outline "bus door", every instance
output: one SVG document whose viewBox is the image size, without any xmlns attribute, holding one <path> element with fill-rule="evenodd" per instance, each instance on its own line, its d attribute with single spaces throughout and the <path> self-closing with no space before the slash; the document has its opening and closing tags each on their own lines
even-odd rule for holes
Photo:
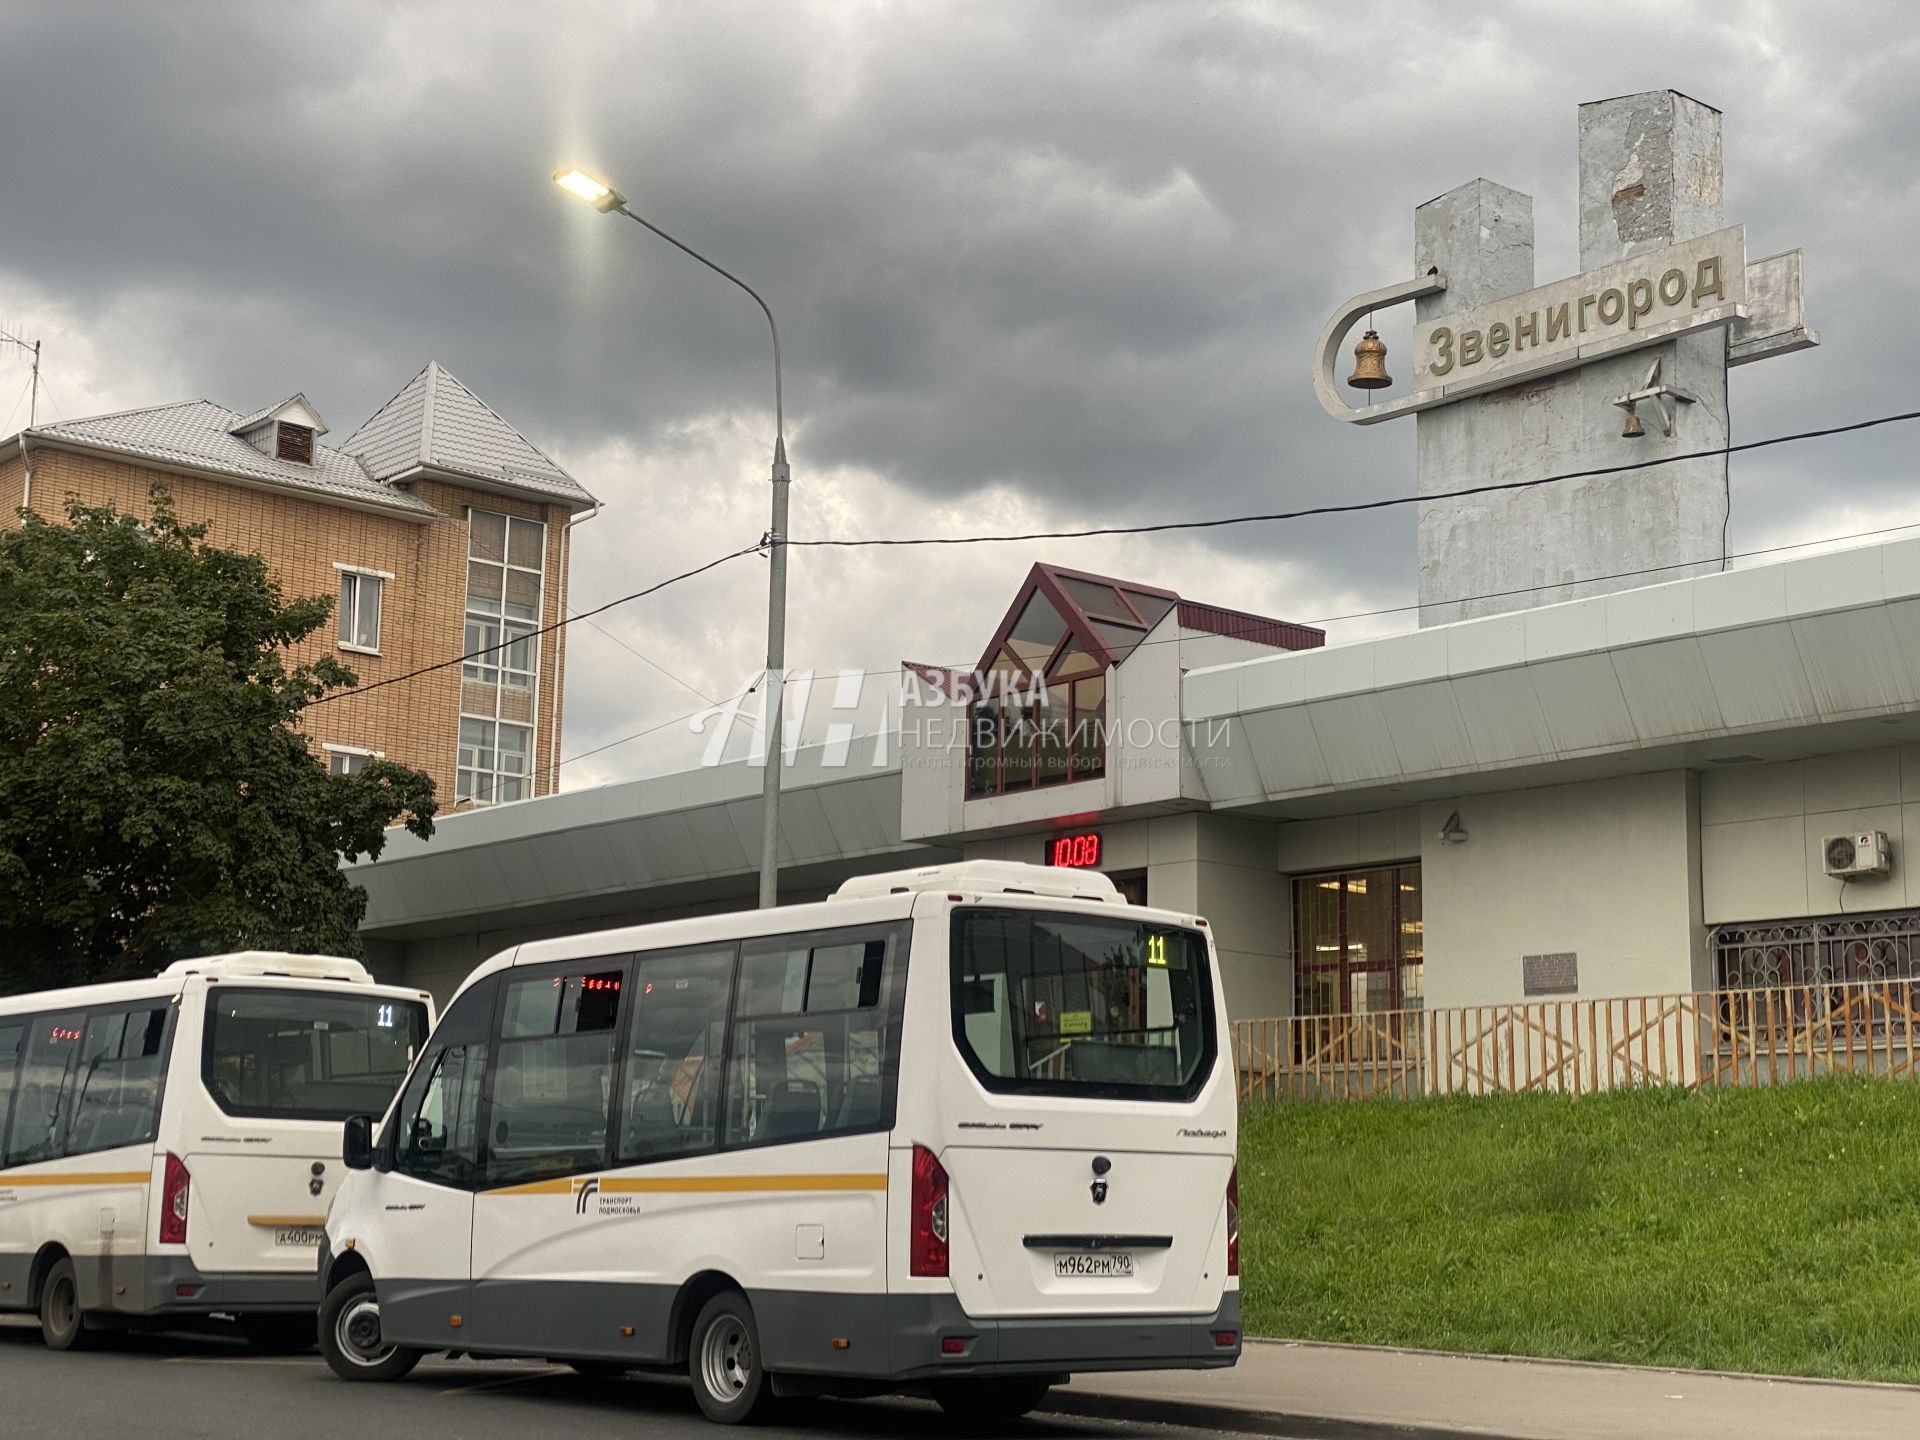
<svg viewBox="0 0 1920 1440">
<path fill-rule="evenodd" d="M 480 1145 L 479 1116 L 490 1054 L 497 977 L 486 977 L 460 995 L 438 1025 L 407 1082 L 378 1149 L 385 1171 L 373 1175 L 368 1212 L 381 1215 L 380 1254 L 372 1259 L 378 1276 L 382 1327 L 387 1340 L 437 1349 L 461 1347 L 470 1294 L 471 1237 Z"/>
<path fill-rule="evenodd" d="M 634 1298 L 621 1286 L 600 1283 L 632 1237 L 611 1241 L 598 1194 L 607 1155 L 618 1037 L 628 972 L 626 956 L 509 969 L 502 974 L 496 1049 L 488 1091 L 483 1172 L 474 1212 L 472 1316 L 465 1342 L 478 1349 L 521 1351 L 542 1344 L 567 1355 L 630 1354 L 646 1320 L 632 1313 Z"/>
</svg>

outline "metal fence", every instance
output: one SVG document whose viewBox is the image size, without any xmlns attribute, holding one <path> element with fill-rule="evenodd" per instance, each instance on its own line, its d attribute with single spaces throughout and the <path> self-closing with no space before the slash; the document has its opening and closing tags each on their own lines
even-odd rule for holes
<svg viewBox="0 0 1920 1440">
<path fill-rule="evenodd" d="M 1474 1007 L 1243 1020 L 1233 1025 L 1242 1099 L 1358 1099 L 1371 1097 L 1544 1092 L 1580 1094 L 1633 1085 L 1721 1086 L 1766 1084 L 1830 1074 L 1902 1077 L 1915 1073 L 1920 980 L 1906 977 L 1790 984 L 1658 996 L 1608 997 Z"/>
</svg>

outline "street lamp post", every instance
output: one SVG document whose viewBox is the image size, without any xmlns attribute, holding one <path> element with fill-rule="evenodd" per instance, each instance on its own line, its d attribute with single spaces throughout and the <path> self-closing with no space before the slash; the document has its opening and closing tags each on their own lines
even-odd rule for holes
<svg viewBox="0 0 1920 1440">
<path fill-rule="evenodd" d="M 765 763 L 763 777 L 763 821 L 759 881 L 759 906 L 769 909 L 778 903 L 779 821 L 780 780 L 783 760 L 782 723 L 786 595 L 786 552 L 790 475 L 784 444 L 783 393 L 778 330 L 772 311 L 763 298 L 743 280 L 627 208 L 624 195 L 577 168 L 554 173 L 554 183 L 603 212 L 623 215 L 671 244 L 745 291 L 759 306 L 769 323 L 773 344 L 776 442 L 771 469 L 771 518 L 767 541 L 770 561 L 765 685 L 766 689 Z"/>
</svg>

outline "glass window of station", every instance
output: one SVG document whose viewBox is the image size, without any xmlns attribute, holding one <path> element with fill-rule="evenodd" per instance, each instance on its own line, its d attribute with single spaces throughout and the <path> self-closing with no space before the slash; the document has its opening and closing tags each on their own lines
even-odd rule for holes
<svg viewBox="0 0 1920 1440">
<path fill-rule="evenodd" d="M 1409 864 L 1295 878 L 1294 883 L 1295 1014 L 1304 1015 L 1340 1015 L 1418 1009 L 1424 1005 L 1424 947 L 1420 866 Z"/>
</svg>

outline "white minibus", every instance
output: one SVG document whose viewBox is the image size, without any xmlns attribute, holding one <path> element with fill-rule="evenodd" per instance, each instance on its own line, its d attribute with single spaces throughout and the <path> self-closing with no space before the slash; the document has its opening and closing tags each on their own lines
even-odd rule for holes
<svg viewBox="0 0 1920 1440">
<path fill-rule="evenodd" d="M 418 990 L 378 986 L 354 959 L 247 952 L 174 963 L 152 978 L 0 998 L 0 1309 L 37 1312 L 46 1344 L 64 1350 L 140 1320 L 232 1323 L 255 1344 L 271 1347 L 314 1343 L 314 1267 L 328 1206 L 343 1176 L 338 1143 L 343 1119 L 388 1105 L 432 1025 L 431 998 Z"/>
<path fill-rule="evenodd" d="M 592 1374 L 683 1367 L 708 1418 L 741 1422 L 777 1395 L 930 1390 L 945 1408 L 984 1421 L 1019 1415 L 1073 1371 L 1229 1366 L 1240 1354 L 1234 1077 L 1216 957 L 1203 919 L 1131 905 L 1098 873 L 981 861 L 849 880 L 825 903 L 683 920 L 524 944 L 480 966 L 452 1000 L 376 1137 L 372 1116 L 345 1125 L 346 1179 L 329 1214 L 322 1263 L 321 1352 L 345 1379 L 397 1379 L 428 1352 L 546 1358 Z"/>
</svg>

